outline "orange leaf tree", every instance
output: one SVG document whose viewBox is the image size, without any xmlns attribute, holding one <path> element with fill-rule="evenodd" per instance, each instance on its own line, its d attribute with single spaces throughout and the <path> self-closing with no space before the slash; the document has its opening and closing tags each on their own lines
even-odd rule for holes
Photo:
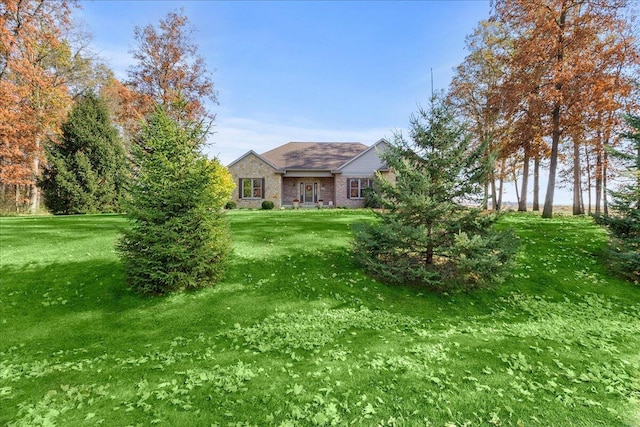
<svg viewBox="0 0 640 427">
<path fill-rule="evenodd" d="M 481 21 L 472 35 L 467 37 L 466 42 L 469 53 L 462 64 L 458 66 L 450 87 L 447 99 L 455 108 L 459 116 L 465 121 L 475 140 L 475 145 L 485 145 L 487 160 L 503 165 L 503 161 L 508 154 L 505 146 L 508 124 L 500 107 L 499 87 L 504 77 L 505 63 L 500 58 L 499 53 L 509 48 L 510 40 L 499 24 L 494 21 Z M 484 183 L 484 195 L 482 205 L 485 210 L 491 197 L 493 210 L 500 210 L 501 199 L 497 195 L 496 182 L 497 178 L 502 186 L 504 167 L 492 169 Z"/>
<path fill-rule="evenodd" d="M 602 94 L 619 99 L 624 98 L 630 89 L 629 79 L 621 75 L 620 71 L 637 61 L 637 49 L 623 13 L 627 10 L 627 0 L 547 0 L 541 1 L 519 0 L 496 0 L 494 4 L 495 18 L 508 29 L 513 39 L 513 49 L 507 59 L 509 64 L 504 86 L 514 105 L 526 100 L 526 105 L 533 108 L 532 114 L 527 115 L 533 120 L 539 120 L 540 137 L 550 140 L 551 145 L 548 183 L 542 217 L 552 217 L 560 148 L 571 140 L 573 144 L 572 157 L 574 173 L 574 213 L 581 213 L 580 150 L 586 125 L 599 126 L 586 119 L 587 115 L 593 117 L 599 115 L 594 110 L 606 115 L 612 111 L 619 112 L 620 104 L 602 102 Z M 614 75 L 619 79 L 616 85 L 610 84 Z"/>
<path fill-rule="evenodd" d="M 66 0 L 55 1 L 35 0 L 4 0 L 0 9 L 0 179 L 3 187 L 3 199 L 8 191 L 16 192 L 14 202 L 17 209 L 29 199 L 31 211 L 37 210 L 39 197 L 36 182 L 43 153 L 42 142 L 46 136 L 57 131 L 71 101 L 66 85 L 66 80 L 57 71 L 58 60 L 69 50 L 63 40 L 71 25 L 69 18 L 72 4 Z"/>
<path fill-rule="evenodd" d="M 207 99 L 215 103 L 217 99 L 211 74 L 207 71 L 204 60 L 198 53 L 198 47 L 192 38 L 193 31 L 187 17 L 181 12 L 171 12 L 155 26 L 136 27 L 134 31 L 137 48 L 131 51 L 137 63 L 128 70 L 128 85 L 134 92 L 129 102 L 142 117 L 154 111 L 155 105 L 159 104 L 176 117 L 185 115 L 189 120 L 211 118 L 204 104 Z"/>
</svg>

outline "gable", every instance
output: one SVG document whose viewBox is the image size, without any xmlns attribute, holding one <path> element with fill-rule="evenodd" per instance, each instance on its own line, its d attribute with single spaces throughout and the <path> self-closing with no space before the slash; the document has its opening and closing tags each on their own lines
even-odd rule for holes
<svg viewBox="0 0 640 427">
<path fill-rule="evenodd" d="M 380 158 L 379 154 L 383 152 L 388 146 L 388 141 L 381 139 L 363 152 L 341 165 L 338 169 L 341 173 L 349 175 L 370 175 L 375 171 L 388 168 Z"/>
<path fill-rule="evenodd" d="M 249 164 L 261 164 L 270 168 L 276 171 L 279 169 L 278 167 L 263 157 L 256 153 L 252 150 L 251 150 L 228 165 L 227 167 L 230 171 L 233 169 Z"/>
</svg>

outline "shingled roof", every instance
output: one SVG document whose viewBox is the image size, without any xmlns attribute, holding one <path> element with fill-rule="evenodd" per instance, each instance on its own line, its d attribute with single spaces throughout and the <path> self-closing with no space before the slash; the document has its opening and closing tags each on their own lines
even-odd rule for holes
<svg viewBox="0 0 640 427">
<path fill-rule="evenodd" d="M 287 170 L 334 170 L 364 151 L 368 148 L 365 144 L 354 142 L 290 142 L 281 146 L 266 152 L 260 156 L 282 169 Z"/>
</svg>

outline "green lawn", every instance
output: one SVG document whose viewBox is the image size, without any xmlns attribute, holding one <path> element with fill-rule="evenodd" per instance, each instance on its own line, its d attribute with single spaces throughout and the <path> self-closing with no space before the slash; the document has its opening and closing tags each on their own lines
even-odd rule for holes
<svg viewBox="0 0 640 427">
<path fill-rule="evenodd" d="M 514 227 L 522 243 L 512 278 L 496 289 L 469 294 L 435 295 L 415 287 L 389 287 L 370 279 L 355 267 L 349 253 L 351 223 L 374 218 L 366 211 L 310 211 L 232 211 L 229 216 L 234 236 L 234 255 L 224 283 L 204 291 L 161 298 L 141 298 L 127 290 L 113 245 L 126 221 L 118 216 L 0 218 L 1 283 L 0 296 L 0 424 L 10 425 L 303 426 L 321 425 L 446 426 L 640 426 L 640 288 L 609 275 L 601 257 L 607 236 L 588 219 L 565 217 L 544 221 L 533 215 L 507 215 L 499 226 Z"/>
</svg>

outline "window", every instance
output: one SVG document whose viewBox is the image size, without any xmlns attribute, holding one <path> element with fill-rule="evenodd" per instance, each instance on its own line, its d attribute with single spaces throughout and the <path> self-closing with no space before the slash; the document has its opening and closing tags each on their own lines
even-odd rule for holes
<svg viewBox="0 0 640 427">
<path fill-rule="evenodd" d="M 260 199 L 264 198 L 264 178 L 242 178 L 240 183 L 241 193 L 241 199 Z"/>
<path fill-rule="evenodd" d="M 364 199 L 364 190 L 373 186 L 373 180 L 368 178 L 354 178 L 348 180 L 348 195 L 347 195 L 349 199 Z"/>
</svg>

